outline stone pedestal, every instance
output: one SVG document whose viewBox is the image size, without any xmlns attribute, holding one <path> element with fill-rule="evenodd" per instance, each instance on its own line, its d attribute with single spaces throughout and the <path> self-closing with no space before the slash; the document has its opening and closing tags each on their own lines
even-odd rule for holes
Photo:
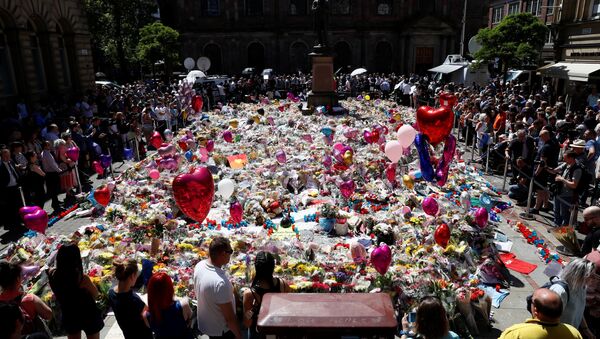
<svg viewBox="0 0 600 339">
<path fill-rule="evenodd" d="M 333 107 L 338 105 L 336 89 L 334 85 L 333 70 L 333 56 L 326 53 L 311 53 L 310 56 L 312 60 L 312 89 L 308 94 L 308 101 L 307 105 L 309 109 L 314 109 L 319 106 L 328 106 Z"/>
</svg>

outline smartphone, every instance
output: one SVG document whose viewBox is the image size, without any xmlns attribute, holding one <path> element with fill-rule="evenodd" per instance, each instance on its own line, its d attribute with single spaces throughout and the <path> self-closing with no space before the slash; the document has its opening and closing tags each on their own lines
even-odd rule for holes
<svg viewBox="0 0 600 339">
<path fill-rule="evenodd" d="M 416 312 L 409 312 L 408 315 L 408 322 L 410 323 L 414 323 L 416 320 Z"/>
</svg>

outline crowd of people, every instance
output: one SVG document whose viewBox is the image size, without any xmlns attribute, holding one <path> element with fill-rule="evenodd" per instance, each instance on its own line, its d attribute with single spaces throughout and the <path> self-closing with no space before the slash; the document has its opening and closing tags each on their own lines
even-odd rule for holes
<svg viewBox="0 0 600 339">
<path fill-rule="evenodd" d="M 441 91 L 453 92 L 459 98 L 455 109 L 462 142 L 479 150 L 478 161 L 499 170 L 508 163 L 511 184 L 508 195 L 520 205 L 532 201 L 530 214 L 553 210 L 555 227 L 574 224 L 579 207 L 598 204 L 600 173 L 600 130 L 599 99 L 595 89 L 590 90 L 583 106 L 578 103 L 568 106 L 560 96 L 555 97 L 547 85 L 536 92 L 526 93 L 520 85 L 492 82 L 485 87 L 444 84 L 424 77 L 369 74 L 355 77 L 340 75 L 334 80 L 338 89 L 350 96 L 369 95 L 373 98 L 390 98 L 413 107 L 432 102 Z M 81 186 L 84 191 L 91 189 L 87 177 L 96 171 L 93 164 L 103 154 L 111 154 L 114 162 L 126 158 L 124 149 L 134 149 L 135 159 L 142 159 L 151 147 L 148 142 L 155 131 L 167 134 L 186 123 L 181 113 L 176 83 L 136 83 L 119 88 L 99 87 L 69 103 L 54 102 L 30 107 L 21 102 L 9 118 L 2 122 L 2 163 L 0 174 L 4 210 L 9 212 L 4 220 L 5 226 L 15 230 L 21 227 L 17 208 L 23 204 L 42 206 L 49 199 L 55 214 L 68 207 Z M 249 338 L 258 338 L 257 317 L 264 294 L 290 291 L 287 282 L 274 276 L 276 258 L 271 253 L 261 252 L 255 257 L 255 278 L 241 295 L 241 305 L 237 305 L 232 284 L 222 267 L 230 261 L 233 250 L 227 238 L 217 237 L 210 244 L 209 257 L 196 265 L 194 272 L 194 289 L 197 306 L 194 316 L 188 299 L 175 298 L 172 279 L 166 274 L 158 273 L 144 277 L 133 259 L 114 261 L 114 275 L 118 281 L 109 293 L 109 303 L 126 338 L 193 338 L 200 332 L 212 338 L 242 338 L 242 328 L 246 329 Z M 577 227 L 588 232 L 580 253 L 582 257 L 568 263 L 556 281 L 535 291 L 529 308 L 533 318 L 504 330 L 503 338 L 539 337 L 594 338 L 599 335 L 600 277 L 600 254 L 595 250 L 600 244 L 600 207 L 592 206 L 583 211 L 584 224 Z M 105 323 L 94 301 L 98 291 L 82 268 L 81 254 L 77 245 L 63 245 L 58 251 L 55 267 L 48 272 L 50 285 L 61 308 L 63 328 L 71 338 L 79 338 L 83 330 L 88 338 L 97 338 Z M 23 267 L 0 261 L 0 317 L 3 321 L 2 334 L 12 338 L 22 334 L 43 338 L 47 335 L 35 320 L 52 318 L 52 310 L 37 297 L 23 294 L 20 289 Z M 215 104 L 260 100 L 260 96 L 284 98 L 286 91 L 303 98 L 310 87 L 310 78 L 292 75 L 270 78 L 232 78 L 218 85 L 219 98 L 207 87 L 198 87 L 208 102 Z M 414 321 L 403 318 L 401 335 L 407 338 L 418 332 L 424 338 L 454 338 L 442 303 L 433 296 L 420 301 Z M 143 284 L 147 286 L 147 301 L 142 300 L 134 291 Z M 66 153 L 71 148 L 79 149 L 79 158 L 76 163 Z M 58 199 L 61 192 L 67 193 L 65 202 Z M 237 315 L 242 308 L 240 322 Z"/>
</svg>

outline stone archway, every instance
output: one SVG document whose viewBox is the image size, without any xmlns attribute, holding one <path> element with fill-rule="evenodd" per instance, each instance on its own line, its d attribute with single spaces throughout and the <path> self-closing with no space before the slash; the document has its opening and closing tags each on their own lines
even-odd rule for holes
<svg viewBox="0 0 600 339">
<path fill-rule="evenodd" d="M 247 66 L 256 68 L 259 72 L 263 70 L 265 66 L 265 49 L 263 45 L 259 42 L 253 42 L 248 45 L 247 52 Z"/>
<path fill-rule="evenodd" d="M 223 71 L 222 54 L 220 46 L 214 43 L 209 43 L 203 47 L 203 55 L 210 59 L 211 63 L 211 68 L 210 66 L 209 72 L 213 74 L 218 74 Z"/>
<path fill-rule="evenodd" d="M 310 70 L 309 55 L 308 57 L 309 50 L 308 45 L 302 41 L 295 41 L 290 47 L 290 72 L 295 73 L 298 71 L 300 71 L 307 74 Z"/>
<path fill-rule="evenodd" d="M 345 41 L 338 41 L 334 46 L 334 72 L 343 67 L 349 69 L 353 67 L 352 56 L 352 51 L 351 47 L 349 43 Z M 347 70 L 343 70 L 344 72 Z"/>
<path fill-rule="evenodd" d="M 392 47 L 390 43 L 386 41 L 381 41 L 377 43 L 375 50 L 375 66 L 374 71 L 381 73 L 390 73 L 392 69 L 392 64 L 394 59 L 393 54 Z"/>
<path fill-rule="evenodd" d="M 15 72 L 15 65 L 18 64 L 18 59 L 14 59 L 17 51 L 12 48 L 17 39 L 15 23 L 10 16 L 9 16 L 0 9 L 0 97 L 8 97 L 17 95 L 19 91 L 18 88 L 18 84 Z M 22 74 L 20 71 L 18 74 Z"/>
</svg>

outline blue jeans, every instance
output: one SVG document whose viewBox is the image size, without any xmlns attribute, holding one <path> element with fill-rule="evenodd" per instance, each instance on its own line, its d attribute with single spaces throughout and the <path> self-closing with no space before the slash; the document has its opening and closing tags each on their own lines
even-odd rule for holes
<svg viewBox="0 0 600 339">
<path fill-rule="evenodd" d="M 569 225 L 570 221 L 570 214 L 571 204 L 567 203 L 565 198 L 555 197 L 554 202 L 554 223 L 556 227 L 564 226 L 565 225 Z"/>
</svg>

